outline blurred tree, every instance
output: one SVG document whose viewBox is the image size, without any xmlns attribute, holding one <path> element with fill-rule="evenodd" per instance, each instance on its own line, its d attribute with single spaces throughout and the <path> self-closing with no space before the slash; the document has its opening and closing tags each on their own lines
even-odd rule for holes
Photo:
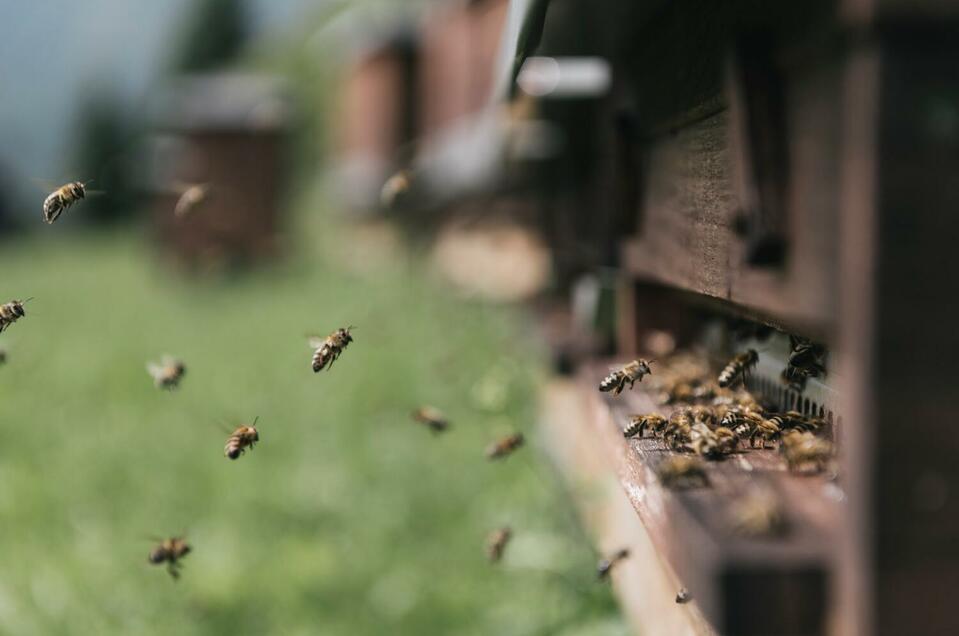
<svg viewBox="0 0 959 636">
<path fill-rule="evenodd" d="M 67 178 L 92 182 L 90 189 L 103 192 L 102 196 L 90 196 L 83 204 L 83 218 L 96 224 L 113 223 L 133 216 L 137 202 L 134 177 L 130 169 L 132 162 L 128 160 L 134 149 L 134 141 L 137 135 L 137 128 L 122 100 L 113 90 L 99 88 L 90 92 L 90 96 L 80 107 L 72 146 L 74 154 L 71 165 L 77 170 Z"/>
<path fill-rule="evenodd" d="M 236 58 L 246 42 L 249 33 L 243 0 L 200 0 L 191 5 L 194 9 L 182 31 L 183 35 L 174 63 L 174 70 L 181 72 L 193 72 L 210 70 L 224 66 Z"/>
</svg>

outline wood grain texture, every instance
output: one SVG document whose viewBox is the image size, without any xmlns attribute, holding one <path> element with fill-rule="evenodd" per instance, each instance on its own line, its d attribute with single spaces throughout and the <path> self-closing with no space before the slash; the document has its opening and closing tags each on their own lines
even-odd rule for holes
<svg viewBox="0 0 959 636">
<path fill-rule="evenodd" d="M 830 141 L 830 125 L 815 133 L 816 122 L 828 122 L 834 115 L 836 95 L 816 93 L 819 84 L 839 84 L 834 75 L 814 76 L 797 80 L 795 90 L 804 98 L 786 112 L 792 125 L 803 132 L 803 138 L 789 144 L 791 170 L 787 202 L 788 218 L 788 257 L 784 268 L 746 267 L 744 242 L 733 231 L 734 221 L 743 204 L 742 171 L 730 140 L 737 134 L 726 110 L 652 143 L 645 160 L 643 198 L 640 215 L 642 225 L 637 236 L 625 241 L 622 251 L 623 268 L 635 277 L 735 303 L 801 333 L 823 337 L 832 333 L 835 302 L 834 263 L 836 259 L 834 231 L 838 197 L 837 185 L 816 180 L 835 166 L 835 143 Z M 813 183 L 816 187 L 798 190 Z"/>
</svg>

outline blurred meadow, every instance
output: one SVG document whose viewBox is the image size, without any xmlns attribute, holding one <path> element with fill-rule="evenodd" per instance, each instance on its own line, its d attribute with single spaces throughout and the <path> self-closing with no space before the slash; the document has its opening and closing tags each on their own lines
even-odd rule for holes
<svg viewBox="0 0 959 636">
<path fill-rule="evenodd" d="M 130 136 L 144 134 L 136 109 L 113 98 L 80 100 L 71 174 L 86 175 L 112 157 L 113 180 L 104 198 L 83 200 L 51 228 L 40 223 L 41 194 L 29 194 L 13 220 L 27 230 L 5 236 L 0 249 L 0 299 L 27 298 L 26 316 L 0 335 L 8 361 L 0 367 L 0 420 L 5 423 L 0 459 L 0 634 L 625 634 L 608 586 L 595 581 L 595 556 L 550 465 L 536 444 L 537 389 L 545 374 L 545 354 L 529 318 L 519 306 L 486 302 L 454 293 L 431 266 L 422 241 L 411 241 L 389 223 L 356 226 L 339 211 L 322 168 L 331 132 L 336 39 L 328 40 L 344 4 L 323 2 L 283 34 L 199 53 L 233 69 L 274 74 L 286 80 L 297 118 L 284 155 L 285 176 L 275 257 L 250 268 L 179 269 L 142 215 L 146 202 L 129 170 Z M 325 334 L 355 324 L 354 341 L 330 371 L 312 374 L 306 334 Z M 156 538 L 183 533 L 191 545 L 179 582 L 146 560 Z M 183 358 L 188 371 L 178 391 L 158 391 L 144 366 L 166 354 Z M 229 430 L 258 416 L 261 442 L 234 463 L 222 455 Z M 410 419 L 410 411 L 426 403 L 444 410 L 453 424 L 449 432 L 436 436 Z M 490 441 L 518 430 L 530 443 L 505 461 L 489 462 L 483 454 Z M 516 533 L 501 564 L 486 562 L 486 534 L 508 523 Z M 192 42 L 207 35 L 213 15 L 200 12 Z M 210 0 L 204 5 L 227 10 L 238 3 Z"/>
<path fill-rule="evenodd" d="M 132 232 L 79 233 L 5 243 L 0 259 L 5 296 L 34 296 L 24 318 L 0 336 L 9 360 L 0 370 L 0 418 L 8 424 L 0 452 L 0 632 L 14 634 L 378 634 L 622 634 L 608 588 L 594 582 L 595 557 L 573 522 L 567 503 L 534 444 L 500 463 L 488 462 L 482 452 L 495 436 L 518 429 L 532 435 L 539 356 L 520 312 L 453 297 L 410 252 L 360 273 L 322 256 L 343 233 L 321 215 L 300 215 L 296 254 L 267 269 L 232 278 L 190 281 L 160 269 L 143 238 Z M 356 324 L 355 341 L 330 372 L 312 373 L 304 333 Z M 160 568 L 146 564 L 151 536 L 182 532 L 195 547 L 177 584 Z M 234 463 L 223 458 L 224 427 L 260 416 L 261 444 Z M 179 391 L 156 390 L 143 365 L 165 353 L 182 356 L 189 368 Z M 409 411 L 423 403 L 435 404 L 451 416 L 452 431 L 437 437 L 409 420 Z M 505 523 L 517 531 L 503 564 L 485 562 L 485 533 Z M 315 209 L 318 194 L 306 194 L 299 207 Z"/>
</svg>

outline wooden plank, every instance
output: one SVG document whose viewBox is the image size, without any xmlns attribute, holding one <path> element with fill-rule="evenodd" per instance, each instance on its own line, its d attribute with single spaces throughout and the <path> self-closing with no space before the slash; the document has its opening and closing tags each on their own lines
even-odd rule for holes
<svg viewBox="0 0 959 636">
<path fill-rule="evenodd" d="M 832 550 L 841 507 L 833 493 L 836 487 L 823 476 L 797 476 L 787 472 L 775 450 L 750 450 L 724 462 L 710 462 L 707 466 L 711 488 L 677 492 L 662 488 L 654 469 L 671 453 L 658 438 L 624 440 L 621 431 L 630 413 L 667 412 L 641 386 L 617 398 L 606 398 L 595 389 L 599 378 L 606 374 L 609 365 L 599 364 L 586 367 L 579 377 L 580 386 L 590 405 L 589 425 L 603 441 L 608 456 L 612 458 L 624 490 L 642 520 L 654 544 L 697 599 L 706 618 L 721 633 L 754 634 L 815 634 L 827 632 L 830 609 L 826 597 L 830 582 Z M 727 518 L 730 504 L 760 485 L 774 492 L 783 504 L 790 530 L 785 537 L 746 540 L 729 532 Z"/>
<path fill-rule="evenodd" d="M 959 438 L 955 434 L 954 419 L 959 403 L 952 352 L 959 346 L 959 305 L 951 291 L 959 274 L 959 264 L 951 257 L 959 230 L 959 183 L 953 178 L 959 168 L 959 70 L 954 61 L 959 53 L 954 22 L 909 25 L 883 32 L 875 42 L 858 51 L 850 70 L 850 104 L 843 183 L 848 217 L 844 219 L 842 285 L 843 310 L 842 345 L 847 352 L 847 408 L 851 437 L 849 466 L 857 519 L 844 535 L 844 544 L 853 548 L 844 558 L 844 579 L 857 621 L 852 627 L 860 633 L 959 634 L 959 617 L 946 590 L 959 589 L 959 462 Z"/>
<path fill-rule="evenodd" d="M 608 553 L 624 547 L 630 549 L 630 557 L 613 570 L 612 583 L 624 613 L 638 633 L 646 636 L 707 635 L 714 633 L 702 615 L 695 600 L 687 604 L 676 604 L 675 599 L 680 583 L 668 563 L 662 559 L 619 484 L 616 474 L 607 460 L 603 442 L 586 423 L 588 402 L 576 382 L 567 380 L 555 379 L 548 382 L 541 393 L 540 430 L 546 449 L 566 480 L 580 515 L 601 553 Z"/>
</svg>

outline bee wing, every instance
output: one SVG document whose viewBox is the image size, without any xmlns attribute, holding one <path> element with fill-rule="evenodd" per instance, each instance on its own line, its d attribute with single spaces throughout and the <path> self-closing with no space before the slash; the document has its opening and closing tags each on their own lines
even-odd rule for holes
<svg viewBox="0 0 959 636">
<path fill-rule="evenodd" d="M 314 335 L 308 335 L 308 344 L 311 349 L 318 349 L 324 345 L 326 341 L 325 337 Z"/>
<path fill-rule="evenodd" d="M 237 426 L 231 427 L 225 420 L 221 419 L 213 424 L 215 428 L 228 435 L 232 435 Z"/>
<path fill-rule="evenodd" d="M 59 184 L 47 179 L 30 178 L 30 181 L 36 190 L 44 192 L 48 194 L 52 193 L 62 187 L 63 183 Z"/>
<path fill-rule="evenodd" d="M 163 366 L 151 362 L 146 364 L 146 369 L 151 376 L 155 376 L 163 372 Z"/>
</svg>

